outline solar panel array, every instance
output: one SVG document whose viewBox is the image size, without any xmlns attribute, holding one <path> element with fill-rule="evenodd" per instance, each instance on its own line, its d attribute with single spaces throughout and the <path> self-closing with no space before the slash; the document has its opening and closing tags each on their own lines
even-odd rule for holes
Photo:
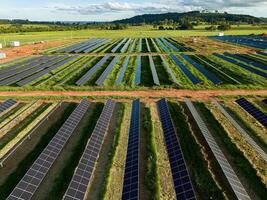
<svg viewBox="0 0 267 200">
<path fill-rule="evenodd" d="M 267 128 L 267 115 L 260 110 L 256 107 L 250 102 L 246 99 L 245 98 L 241 98 L 237 100 L 236 99 L 236 103 L 239 105 L 245 110 L 259 122 L 265 127 Z"/>
<path fill-rule="evenodd" d="M 211 150 L 221 168 L 233 191 L 237 198 L 238 199 L 246 200 L 250 200 L 250 198 L 242 184 L 239 179 L 221 150 L 207 126 L 203 120 L 198 113 L 192 102 L 189 100 L 187 98 L 185 102 L 200 130 Z"/>
<path fill-rule="evenodd" d="M 0 104 L 0 113 L 4 112 L 5 111 L 10 108 L 17 103 L 16 101 L 12 99 L 9 99 L 4 102 Z"/>
<path fill-rule="evenodd" d="M 160 57 L 162 61 L 163 65 L 167 71 L 170 76 L 171 76 L 172 80 L 176 83 L 178 83 L 178 81 L 169 65 L 163 56 L 164 55 L 160 55 Z"/>
<path fill-rule="evenodd" d="M 237 61 L 233 59 L 217 53 L 212 54 L 222 59 L 238 66 L 251 72 L 261 76 L 267 78 L 267 73 L 263 72 L 264 71 L 260 71 L 256 69 L 254 69 L 254 68 L 242 63 Z"/>
<path fill-rule="evenodd" d="M 140 141 L 140 100 L 138 99 L 133 101 L 132 106 L 130 125 L 129 132 L 128 144 L 127 151 L 125 167 L 124 176 L 123 187 L 122 196 L 122 200 L 138 200 L 139 198 L 139 164 L 140 150 L 139 152 L 140 145 L 139 147 Z"/>
<path fill-rule="evenodd" d="M 132 43 L 132 45 L 130 49 L 129 53 L 132 53 L 133 52 L 136 45 L 137 39 L 135 38 Z"/>
<path fill-rule="evenodd" d="M 122 53 L 124 53 L 126 51 L 130 44 L 131 40 L 132 39 L 128 39 L 128 40 L 120 51 Z"/>
<path fill-rule="evenodd" d="M 247 64 L 253 65 L 253 66 L 258 68 L 260 69 L 267 70 L 267 66 L 258 62 L 256 62 L 250 59 L 250 57 L 246 57 L 246 55 L 232 54 L 226 52 L 225 54 L 224 52 L 224 55 L 229 56 L 233 58 L 243 62 Z"/>
<path fill-rule="evenodd" d="M 30 83 L 31 82 L 46 74 L 47 74 L 60 67 L 73 60 L 77 58 L 79 56 L 72 56 L 56 64 L 51 66 L 52 67 L 49 67 L 44 70 L 34 74 L 30 76 L 25 79 L 22 80 L 17 83 L 19 86 L 23 86 Z"/>
<path fill-rule="evenodd" d="M 121 42 L 119 42 L 117 46 L 116 46 L 110 51 L 113 53 L 115 53 L 123 44 L 127 39 L 128 38 L 124 38 Z"/>
<path fill-rule="evenodd" d="M 122 81 L 127 67 L 129 62 L 130 56 L 127 56 L 124 61 L 123 65 L 118 78 L 115 83 L 117 85 L 121 84 Z"/>
<path fill-rule="evenodd" d="M 160 53 L 160 50 L 153 38 L 150 38 L 154 47 L 158 53 L 159 51 Z"/>
<path fill-rule="evenodd" d="M 82 52 L 87 53 L 93 50 L 102 45 L 106 42 L 110 40 L 107 39 L 94 39 L 96 40 L 92 40 L 92 42 L 91 42 L 87 45 L 86 46 L 74 51 L 76 53 L 80 53 Z"/>
<path fill-rule="evenodd" d="M 151 47 L 150 49 L 149 43 L 147 38 L 145 38 L 146 45 L 148 53 L 149 52 L 151 52 Z"/>
<path fill-rule="evenodd" d="M 222 81 L 214 75 L 214 74 L 207 70 L 202 66 L 196 62 L 186 55 L 185 54 L 181 54 L 182 57 L 194 67 L 198 70 L 209 80 L 213 83 L 215 84 L 219 84 L 223 82 Z"/>
<path fill-rule="evenodd" d="M 177 57 L 173 54 L 170 54 L 171 57 L 176 64 L 183 72 L 189 79 L 193 84 L 197 84 L 202 82 L 193 74 L 192 73 L 183 63 L 179 61 Z"/>
<path fill-rule="evenodd" d="M 178 51 L 180 50 L 171 43 L 164 38 L 161 38 L 161 39 L 166 45 L 167 43 L 167 47 L 168 46 L 176 52 L 180 52 Z"/>
<path fill-rule="evenodd" d="M 69 46 L 58 51 L 60 53 L 70 53 L 76 50 L 77 49 L 81 48 L 85 46 L 95 40 L 93 39 L 94 40 L 90 40 L 76 44 Z"/>
<path fill-rule="evenodd" d="M 106 55 L 95 65 L 86 73 L 76 82 L 76 85 L 80 86 L 83 85 L 92 77 L 94 73 L 100 69 L 103 65 L 110 57 L 109 55 Z"/>
<path fill-rule="evenodd" d="M 167 103 L 165 99 L 161 99 L 161 100 L 157 102 L 160 118 L 164 136 L 165 144 L 166 146 L 172 174 L 174 187 L 176 194 L 176 199 L 183 200 L 191 200 L 196 199 L 192 184 L 186 165 L 182 150 L 178 140 L 174 126 L 169 112 Z"/>
<path fill-rule="evenodd" d="M 225 110 L 223 106 L 218 103 L 214 98 L 213 101 L 214 103 L 219 109 L 226 117 L 230 122 L 238 131 L 245 139 L 260 155 L 267 163 L 267 155 L 261 147 L 251 138 L 249 133 L 239 125 L 239 123 Z"/>
<path fill-rule="evenodd" d="M 83 200 L 85 197 L 87 189 L 98 159 L 103 142 L 109 126 L 114 108 L 116 103 L 112 100 L 108 100 L 100 116 L 87 144 L 83 154 L 75 171 L 63 198 L 63 199 L 67 200 L 71 200 L 75 199 Z"/>
<path fill-rule="evenodd" d="M 10 200 L 17 199 L 21 199 L 28 200 L 32 198 L 41 183 L 47 174 L 49 170 L 57 158 L 67 142 L 70 137 L 88 109 L 90 103 L 86 100 L 83 100 L 76 108 L 59 130 L 35 161 L 27 172 L 16 186 L 12 192 L 7 199 Z"/>
<path fill-rule="evenodd" d="M 141 82 L 141 57 L 140 53 L 137 57 L 137 63 L 135 77 L 135 85 L 139 85 Z"/>
<path fill-rule="evenodd" d="M 102 85 L 109 74 L 112 70 L 114 66 L 118 61 L 120 59 L 120 55 L 116 55 L 109 65 L 107 67 L 105 70 L 97 80 L 95 83 L 98 85 Z"/>
<path fill-rule="evenodd" d="M 152 74 L 154 84 L 159 85 L 160 85 L 159 79 L 157 73 L 153 59 L 154 58 L 150 55 L 147 57 L 149 57 L 149 61 L 150 67 Z"/>
<path fill-rule="evenodd" d="M 162 43 L 163 42 L 158 39 L 160 38 L 156 38 L 156 41 L 165 52 L 170 52 L 168 48 Z"/>
</svg>

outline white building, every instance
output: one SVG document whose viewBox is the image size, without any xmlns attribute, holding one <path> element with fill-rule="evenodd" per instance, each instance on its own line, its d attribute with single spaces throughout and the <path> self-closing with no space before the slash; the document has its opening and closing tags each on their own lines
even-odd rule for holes
<svg viewBox="0 0 267 200">
<path fill-rule="evenodd" d="M 2 59 L 6 58 L 6 54 L 4 53 L 0 53 L 0 59 Z"/>
<path fill-rule="evenodd" d="M 11 41 L 10 44 L 10 46 L 15 47 L 16 47 L 20 46 L 20 42 L 18 41 Z"/>
</svg>

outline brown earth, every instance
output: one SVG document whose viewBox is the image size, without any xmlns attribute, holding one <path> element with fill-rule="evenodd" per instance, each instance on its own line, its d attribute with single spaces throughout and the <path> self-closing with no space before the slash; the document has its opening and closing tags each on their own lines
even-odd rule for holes
<svg viewBox="0 0 267 200">
<path fill-rule="evenodd" d="M 29 97 L 33 96 L 46 97 L 54 97 L 58 96 L 63 97 L 74 97 L 81 96 L 101 97 L 116 96 L 120 97 L 147 98 L 156 98 L 165 97 L 174 98 L 189 97 L 193 99 L 198 99 L 207 100 L 211 97 L 222 96 L 227 96 L 250 95 L 267 95 L 267 90 L 241 90 L 243 89 L 237 90 L 200 90 L 196 91 L 192 90 L 179 90 L 171 89 L 169 90 L 152 90 L 130 91 L 0 91 L 0 97 Z"/>
</svg>

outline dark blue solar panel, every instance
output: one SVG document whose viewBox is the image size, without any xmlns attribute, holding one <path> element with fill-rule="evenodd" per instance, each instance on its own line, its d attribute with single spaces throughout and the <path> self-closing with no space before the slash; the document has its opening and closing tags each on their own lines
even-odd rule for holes
<svg viewBox="0 0 267 200">
<path fill-rule="evenodd" d="M 252 116 L 265 127 L 267 128 L 267 115 L 257 108 L 251 103 L 247 100 L 245 98 L 241 98 L 237 100 L 236 99 L 236 103 L 237 103 Z"/>
<path fill-rule="evenodd" d="M 179 52 L 179 49 L 176 47 L 171 43 L 164 38 L 161 38 L 161 39 L 166 45 L 167 43 L 167 47 L 168 46 L 172 49 L 177 52 Z"/>
<path fill-rule="evenodd" d="M 170 54 L 171 57 L 176 64 L 176 65 L 180 67 L 180 68 L 186 76 L 190 79 L 193 84 L 197 84 L 201 82 L 196 76 L 192 74 L 182 62 L 180 62 L 174 54 Z"/>
<path fill-rule="evenodd" d="M 254 69 L 254 68 L 239 62 L 233 59 L 217 53 L 212 54 L 222 59 L 238 66 L 242 67 L 242 68 L 247 70 L 251 72 L 261 76 L 267 78 L 267 73 L 260 71 L 256 69 Z"/>
<path fill-rule="evenodd" d="M 164 51 L 169 52 L 171 51 L 158 39 L 160 38 L 156 38 L 156 41 Z"/>
<path fill-rule="evenodd" d="M 157 102 L 158 107 L 165 141 L 166 146 L 168 155 L 171 168 L 173 180 L 174 185 L 176 194 L 176 198 L 180 200 L 191 200 L 196 199 L 191 180 L 187 170 L 185 161 L 184 159 L 182 150 L 178 140 L 174 126 L 173 126 L 171 117 L 169 112 L 167 103 L 165 99 L 161 99 L 161 100 Z"/>
<path fill-rule="evenodd" d="M 239 56 L 241 55 L 235 54 L 231 54 L 226 52 L 226 53 L 223 54 L 230 57 L 231 57 L 238 60 L 254 66 L 255 67 L 265 70 L 267 70 L 267 66 L 260 63 L 256 62 L 252 60 L 249 59 L 251 58 L 247 58 L 243 57 L 246 55 Z"/>
<path fill-rule="evenodd" d="M 267 99 L 264 99 L 262 102 L 267 106 Z"/>
<path fill-rule="evenodd" d="M 132 107 L 130 124 L 129 133 L 128 145 L 126 159 L 124 178 L 123 185 L 122 200 L 138 200 L 139 198 L 139 148 L 140 138 L 139 140 L 140 132 L 140 100 L 138 99 L 134 101 L 133 102 Z"/>
<path fill-rule="evenodd" d="M 140 53 L 137 57 L 137 63 L 135 77 L 135 85 L 139 85 L 141 82 L 141 57 Z"/>
<path fill-rule="evenodd" d="M 223 82 L 212 73 L 205 69 L 204 67 L 197 63 L 189 57 L 187 55 L 183 54 L 181 54 L 182 57 L 193 66 L 198 70 L 209 80 L 215 84 L 219 84 Z"/>
</svg>

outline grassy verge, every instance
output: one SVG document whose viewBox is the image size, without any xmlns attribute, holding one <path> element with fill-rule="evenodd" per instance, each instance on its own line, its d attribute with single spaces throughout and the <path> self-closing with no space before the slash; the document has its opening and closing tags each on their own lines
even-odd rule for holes
<svg viewBox="0 0 267 200">
<path fill-rule="evenodd" d="M 9 175 L 5 183 L 0 186 L 0 199 L 2 200 L 6 199 L 9 194 L 11 193 L 13 189 L 24 175 L 32 164 L 47 145 L 53 137 L 69 116 L 74 109 L 75 108 L 75 104 L 70 104 L 65 110 L 61 118 L 56 121 L 50 128 L 41 138 L 33 150 L 19 163 L 17 168 L 16 171 Z"/>
<path fill-rule="evenodd" d="M 146 142 L 145 149 L 146 153 L 145 168 L 145 181 L 144 181 L 146 189 L 147 194 L 151 200 L 158 200 L 160 199 L 159 188 L 159 180 L 157 170 L 157 159 L 155 143 L 155 137 L 151 119 L 151 115 L 150 110 L 148 107 L 144 107 L 143 120 L 142 125 L 145 132 Z"/>
<path fill-rule="evenodd" d="M 224 198 L 222 191 L 218 187 L 212 177 L 207 167 L 207 165 L 201 153 L 201 148 L 196 142 L 190 131 L 190 129 L 184 115 L 182 114 L 183 112 L 181 108 L 177 103 L 173 102 L 168 102 L 169 108 L 173 122 L 174 122 L 183 152 L 187 165 L 191 173 L 193 183 L 195 187 L 197 193 L 200 199 L 206 200 L 213 199 L 219 200 L 219 199 L 223 200 Z"/>
<path fill-rule="evenodd" d="M 54 182 L 51 186 L 51 191 L 47 194 L 46 198 L 55 200 L 58 199 L 62 199 L 63 196 L 71 180 L 76 167 L 78 165 L 80 158 L 82 155 L 93 130 L 100 115 L 103 108 L 103 103 L 97 103 L 90 118 L 88 119 L 88 123 L 80 134 L 81 136 L 77 143 L 76 144 L 73 148 L 71 152 L 71 154 L 67 160 L 64 165 L 65 165 L 60 174 L 57 175 Z"/>
<path fill-rule="evenodd" d="M 124 117 L 125 111 L 125 104 L 119 103 L 118 104 L 119 107 L 117 111 L 118 112 L 117 115 L 116 128 L 114 133 L 113 142 L 112 148 L 109 154 L 109 163 L 106 171 L 105 176 L 101 189 L 99 196 L 99 199 L 104 199 L 105 197 L 105 195 L 108 189 L 108 183 L 112 177 L 110 177 L 111 168 L 114 163 L 115 157 L 115 156 L 121 135 L 122 121 Z"/>
<path fill-rule="evenodd" d="M 231 139 L 228 137 L 226 132 L 219 122 L 216 119 L 213 115 L 206 107 L 203 103 L 196 103 L 196 104 L 198 108 L 205 118 L 208 124 L 209 124 L 213 131 L 216 135 L 222 142 L 222 143 L 228 152 L 234 159 L 232 159 L 232 164 L 238 168 L 239 170 L 240 175 L 244 178 L 245 178 L 248 183 L 250 188 L 261 198 L 259 199 L 265 199 L 266 195 L 267 195 L 267 191 L 264 185 L 256 174 L 256 170 L 250 165 L 249 161 L 245 158 L 243 154 L 234 143 L 232 143 Z"/>
</svg>

